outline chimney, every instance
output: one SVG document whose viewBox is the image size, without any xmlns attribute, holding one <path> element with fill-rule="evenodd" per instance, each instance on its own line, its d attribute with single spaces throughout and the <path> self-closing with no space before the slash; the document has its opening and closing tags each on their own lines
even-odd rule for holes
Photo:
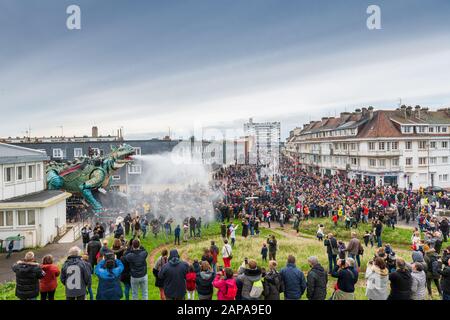
<svg viewBox="0 0 450 320">
<path fill-rule="evenodd" d="M 361 113 L 361 109 L 357 108 L 356 110 L 355 108 L 355 113 L 357 114 Z"/>
<path fill-rule="evenodd" d="M 369 120 L 370 119 L 374 118 L 373 117 L 373 112 L 374 110 L 373 106 L 369 106 L 368 109 Z"/>
<path fill-rule="evenodd" d="M 412 114 L 412 107 L 411 106 L 407 106 L 406 109 L 406 114 L 407 116 L 411 116 Z"/>
<path fill-rule="evenodd" d="M 421 109 L 420 105 L 416 105 L 415 108 L 415 117 L 419 119 L 420 119 L 421 113 Z"/>
<path fill-rule="evenodd" d="M 92 137 L 97 138 L 98 138 L 98 128 L 97 126 L 93 126 L 92 129 Z"/>
<path fill-rule="evenodd" d="M 406 120 L 407 115 L 406 110 L 406 105 L 402 105 L 400 108 L 400 109 L 403 114 Z"/>
<path fill-rule="evenodd" d="M 351 114 L 350 112 L 344 112 L 340 113 L 341 122 L 345 122 L 346 121 L 350 118 Z"/>
<path fill-rule="evenodd" d="M 363 107 L 362 110 L 362 114 L 363 118 L 367 118 L 368 116 L 368 112 L 367 108 Z"/>
<path fill-rule="evenodd" d="M 329 117 L 323 117 L 321 118 L 322 122 L 323 122 L 329 119 L 327 118 Z"/>
</svg>

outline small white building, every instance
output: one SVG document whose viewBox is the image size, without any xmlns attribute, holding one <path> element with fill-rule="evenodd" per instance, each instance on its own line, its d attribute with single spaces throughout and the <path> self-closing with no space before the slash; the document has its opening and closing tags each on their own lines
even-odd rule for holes
<svg viewBox="0 0 450 320">
<path fill-rule="evenodd" d="M 41 247 L 53 241 L 56 236 L 65 230 L 66 222 L 66 200 L 72 194 L 57 190 L 46 190 L 44 162 L 49 159 L 45 152 L 6 144 L 0 143 L 0 239 L 3 240 L 11 236 L 21 235 L 25 237 L 25 247 Z"/>
</svg>

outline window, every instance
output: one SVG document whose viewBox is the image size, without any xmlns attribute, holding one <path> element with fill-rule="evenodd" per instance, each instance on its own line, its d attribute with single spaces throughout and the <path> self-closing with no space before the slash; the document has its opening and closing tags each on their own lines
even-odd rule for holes
<svg viewBox="0 0 450 320">
<path fill-rule="evenodd" d="M 403 132 L 406 133 L 412 133 L 412 127 L 410 126 L 404 126 L 403 128 Z"/>
<path fill-rule="evenodd" d="M 392 147 L 392 150 L 398 150 L 398 142 L 392 142 L 392 146 L 391 144 Z"/>
<path fill-rule="evenodd" d="M 120 180 L 120 175 L 113 175 L 112 178 L 112 180 Z"/>
<path fill-rule="evenodd" d="M 34 179 L 35 175 L 35 165 L 28 165 L 28 179 L 30 180 Z"/>
<path fill-rule="evenodd" d="M 385 142 L 379 142 L 379 150 L 385 150 Z"/>
<path fill-rule="evenodd" d="M 0 227 L 4 227 L 13 226 L 13 211 L 0 211 Z"/>
<path fill-rule="evenodd" d="M 352 157 L 351 160 L 351 164 L 353 165 L 357 165 L 358 161 L 357 160 L 359 159 Z"/>
<path fill-rule="evenodd" d="M 405 149 L 408 150 L 412 150 L 412 142 L 410 141 L 406 141 L 405 145 Z"/>
<path fill-rule="evenodd" d="M 419 141 L 419 149 L 426 149 L 427 145 L 426 141 Z"/>
<path fill-rule="evenodd" d="M 27 210 L 27 225 L 35 225 L 35 211 L 33 210 Z"/>
<path fill-rule="evenodd" d="M 41 180 L 42 177 L 41 172 L 42 174 L 41 169 L 41 164 L 37 164 L 36 167 L 36 178 L 38 181 Z"/>
<path fill-rule="evenodd" d="M 369 166 L 372 167 L 376 167 L 376 159 L 369 159 Z"/>
<path fill-rule="evenodd" d="M 24 210 L 19 210 L 17 211 L 18 219 L 18 224 L 19 226 L 23 226 L 26 225 L 26 211 Z"/>
<path fill-rule="evenodd" d="M 444 156 L 446 157 L 442 157 L 442 162 L 443 164 L 447 164 L 448 162 L 448 156 Z"/>
<path fill-rule="evenodd" d="M 447 133 L 447 127 L 442 127 L 441 129 L 442 133 Z"/>
<path fill-rule="evenodd" d="M 375 151 L 375 142 L 369 142 L 369 150 L 373 151 L 374 149 Z"/>
<path fill-rule="evenodd" d="M 431 164 L 436 164 L 437 162 L 437 158 L 435 157 L 430 157 L 429 162 Z"/>
<path fill-rule="evenodd" d="M 53 158 L 63 158 L 63 153 L 62 149 L 56 148 L 57 149 L 53 149 Z"/>
<path fill-rule="evenodd" d="M 380 167 L 384 168 L 386 163 L 386 160 L 384 159 L 379 159 L 378 161 L 379 167 Z"/>
<path fill-rule="evenodd" d="M 83 156 L 83 153 L 82 148 L 74 148 L 74 158 L 78 158 Z"/>
<path fill-rule="evenodd" d="M 448 142 L 446 141 L 442 141 L 441 145 L 443 149 L 447 149 L 448 147 Z"/>
<path fill-rule="evenodd" d="M 127 168 L 129 168 L 128 171 L 129 174 L 141 174 L 141 166 L 139 165 L 131 165 Z"/>
<path fill-rule="evenodd" d="M 447 182 L 448 180 L 448 174 L 442 174 L 444 175 L 439 175 L 439 181 L 442 182 Z"/>
<path fill-rule="evenodd" d="M 356 143 L 351 143 L 351 150 L 356 150 Z"/>
<path fill-rule="evenodd" d="M 24 177 L 25 166 L 19 166 L 18 168 L 17 166 L 17 172 L 16 170 L 17 174 L 16 179 L 17 181 L 21 181 L 25 178 Z"/>
<path fill-rule="evenodd" d="M 417 129 L 418 133 L 425 133 L 426 129 L 425 131 L 426 127 L 424 126 L 418 126 Z"/>
<path fill-rule="evenodd" d="M 412 166 L 412 162 L 413 158 L 409 157 L 405 159 L 406 162 L 406 166 Z"/>
<path fill-rule="evenodd" d="M 430 148 L 431 148 L 435 149 L 436 147 L 436 142 L 435 141 L 431 141 L 430 144 Z"/>
<path fill-rule="evenodd" d="M 419 165 L 426 165 L 427 163 L 427 158 L 425 157 L 419 157 Z"/>
<path fill-rule="evenodd" d="M 429 127 L 429 133 L 434 133 L 434 127 Z"/>
<path fill-rule="evenodd" d="M 4 182 L 9 183 L 9 182 L 13 182 L 14 178 L 14 167 L 5 167 L 4 170 Z"/>
<path fill-rule="evenodd" d="M 394 167 L 398 167 L 399 165 L 399 159 L 392 159 L 392 166 Z"/>
<path fill-rule="evenodd" d="M 141 192 L 143 191 L 143 189 L 142 185 L 129 185 L 130 190 L 128 190 L 132 193 Z"/>
<path fill-rule="evenodd" d="M 133 147 L 135 154 L 136 155 L 141 155 L 141 147 Z"/>
</svg>

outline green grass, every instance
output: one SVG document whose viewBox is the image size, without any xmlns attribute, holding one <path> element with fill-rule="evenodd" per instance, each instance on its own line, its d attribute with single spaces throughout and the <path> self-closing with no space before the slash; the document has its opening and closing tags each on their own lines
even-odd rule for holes
<svg viewBox="0 0 450 320">
<path fill-rule="evenodd" d="M 345 228 L 345 223 L 342 218 L 338 221 L 338 225 L 336 228 L 330 218 L 314 218 L 302 222 L 300 226 L 300 233 L 309 235 L 316 236 L 318 225 L 323 223 L 325 230 L 325 234 L 332 232 L 338 239 L 349 240 L 351 236 L 351 231 L 356 231 L 359 239 L 361 240 L 366 231 L 370 231 L 373 226 L 369 223 L 367 224 L 359 223 L 358 228 L 349 230 Z M 400 227 L 393 229 L 383 225 L 382 237 L 383 245 L 387 243 L 391 244 L 395 246 L 398 245 L 405 246 L 411 244 L 411 236 L 413 231 L 414 230 Z"/>
</svg>

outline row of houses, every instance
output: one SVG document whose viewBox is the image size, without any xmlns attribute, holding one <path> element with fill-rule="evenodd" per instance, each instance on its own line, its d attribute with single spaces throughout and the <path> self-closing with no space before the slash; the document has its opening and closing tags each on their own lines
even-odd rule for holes
<svg viewBox="0 0 450 320">
<path fill-rule="evenodd" d="M 324 117 L 320 120 L 313 121 L 291 131 L 285 145 L 286 152 L 297 159 L 305 169 L 325 174 L 333 174 L 338 173 L 346 175 L 350 178 L 374 180 L 377 184 L 388 184 L 397 185 L 402 188 L 414 188 L 431 186 L 450 188 L 450 109 L 446 108 L 433 111 L 419 106 L 413 107 L 404 105 L 394 110 L 376 110 L 372 107 L 357 109 L 353 112 L 342 112 L 339 117 Z"/>
</svg>

